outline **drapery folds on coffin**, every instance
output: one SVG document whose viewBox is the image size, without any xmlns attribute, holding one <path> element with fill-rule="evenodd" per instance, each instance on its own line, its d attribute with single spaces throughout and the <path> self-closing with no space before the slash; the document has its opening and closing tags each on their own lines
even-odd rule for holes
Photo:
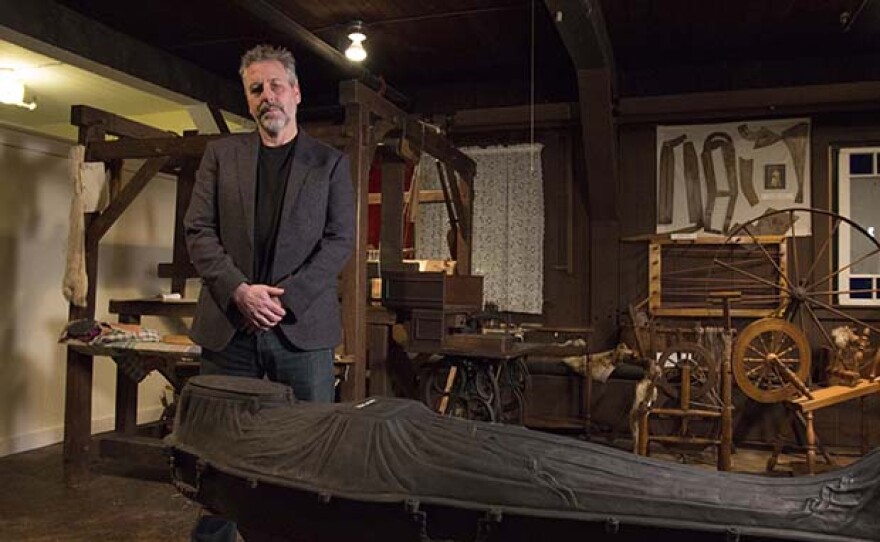
<svg viewBox="0 0 880 542">
<path fill-rule="evenodd" d="M 688 539 L 729 539 L 730 535 L 793 540 L 880 540 L 880 452 L 874 452 L 849 467 L 810 478 L 772 478 L 701 470 L 688 466 L 641 457 L 599 445 L 511 426 L 441 417 L 416 401 L 374 397 L 358 403 L 318 404 L 296 402 L 288 387 L 266 381 L 216 376 L 193 377 L 181 396 L 174 433 L 167 438 L 177 485 L 191 497 L 250 526 L 297 540 L 527 540 L 557 532 L 575 536 L 611 530 L 630 540 L 655 532 L 687 533 Z"/>
</svg>

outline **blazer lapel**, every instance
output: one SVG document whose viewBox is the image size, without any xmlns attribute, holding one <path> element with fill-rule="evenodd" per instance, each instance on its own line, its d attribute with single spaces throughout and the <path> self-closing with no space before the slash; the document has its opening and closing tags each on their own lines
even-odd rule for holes
<svg viewBox="0 0 880 542">
<path fill-rule="evenodd" d="M 259 148 L 259 135 L 255 132 L 248 137 L 242 139 L 237 151 L 238 177 L 242 208 L 250 251 L 253 252 L 254 225 L 254 218 L 257 176 L 257 168 Z"/>
<path fill-rule="evenodd" d="M 283 236 L 292 234 L 282 226 L 289 221 L 302 189 L 315 165 L 314 152 L 317 143 L 300 128 L 294 156 L 289 175 L 280 217 L 280 225 L 275 240 L 274 252 L 276 256 L 273 266 L 273 277 L 274 275 L 274 264 L 278 261 L 277 254 L 278 243 Z"/>
<path fill-rule="evenodd" d="M 287 217 L 292 210 L 310 172 L 314 166 L 314 155 L 315 141 L 303 131 L 301 129 L 298 137 L 301 138 L 297 143 L 297 147 L 295 151 L 293 164 L 292 163 L 282 211 L 282 217 Z"/>
</svg>

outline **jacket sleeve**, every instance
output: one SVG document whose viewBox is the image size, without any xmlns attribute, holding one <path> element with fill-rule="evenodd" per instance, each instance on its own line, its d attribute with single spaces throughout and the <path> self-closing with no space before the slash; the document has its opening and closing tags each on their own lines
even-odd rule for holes
<svg viewBox="0 0 880 542">
<path fill-rule="evenodd" d="M 190 203 L 184 219 L 185 239 L 191 261 L 200 277 L 221 310 L 226 311 L 229 306 L 234 291 L 239 284 L 248 281 L 247 277 L 235 264 L 231 256 L 224 247 L 219 224 L 219 179 L 218 161 L 214 145 L 208 144 L 198 169 Z"/>
<path fill-rule="evenodd" d="M 330 288 L 335 292 L 339 276 L 351 253 L 354 244 L 355 221 L 354 195 L 349 160 L 345 155 L 340 155 L 330 174 L 325 226 L 320 240 L 306 261 L 296 272 L 280 281 L 277 285 L 285 290 L 281 302 L 297 318 L 301 318 L 316 299 Z"/>
</svg>

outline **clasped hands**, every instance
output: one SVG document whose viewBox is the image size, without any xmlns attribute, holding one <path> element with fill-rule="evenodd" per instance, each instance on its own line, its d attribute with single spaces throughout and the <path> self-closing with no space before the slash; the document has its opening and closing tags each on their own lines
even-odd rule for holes
<svg viewBox="0 0 880 542">
<path fill-rule="evenodd" d="M 261 284 L 252 284 L 242 283 L 234 290 L 233 300 L 244 318 L 244 330 L 249 333 L 269 330 L 280 322 L 287 312 L 279 298 L 285 292 L 282 288 Z"/>
</svg>

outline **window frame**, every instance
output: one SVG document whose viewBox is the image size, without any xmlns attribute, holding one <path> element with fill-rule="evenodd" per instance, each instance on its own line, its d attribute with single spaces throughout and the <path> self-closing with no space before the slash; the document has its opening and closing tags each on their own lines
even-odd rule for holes
<svg viewBox="0 0 880 542">
<path fill-rule="evenodd" d="M 834 154 L 836 161 L 834 191 L 836 212 L 844 217 L 854 220 L 851 215 L 851 185 L 853 180 L 864 179 L 880 179 L 880 144 L 839 146 Z M 871 293 L 872 299 L 854 298 L 847 292 L 851 290 L 851 279 L 871 279 L 871 289 L 880 289 L 880 274 L 853 273 L 844 267 L 850 264 L 852 228 L 839 228 L 833 241 L 835 252 L 833 260 L 838 269 L 843 269 L 835 279 L 838 283 L 832 287 L 838 292 L 837 304 L 845 306 L 880 306 L 880 292 Z M 850 156 L 860 154 L 872 154 L 872 173 L 850 173 Z"/>
</svg>

